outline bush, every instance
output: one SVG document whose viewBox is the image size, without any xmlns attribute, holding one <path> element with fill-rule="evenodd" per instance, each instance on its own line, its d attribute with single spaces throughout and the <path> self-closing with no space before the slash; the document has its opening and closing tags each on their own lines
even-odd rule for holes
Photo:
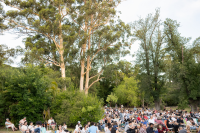
<svg viewBox="0 0 200 133">
<path fill-rule="evenodd" d="M 79 91 L 74 91 L 66 91 L 62 92 L 56 96 L 55 100 L 52 102 L 51 111 L 52 116 L 54 117 L 57 123 L 58 124 L 62 124 L 65 122 L 70 126 L 75 126 L 79 120 L 82 124 L 86 124 L 88 120 L 89 121 L 93 121 L 96 122 L 102 118 L 104 112 L 102 108 L 102 100 L 99 100 L 96 96 L 86 95 L 83 93 Z"/>
<path fill-rule="evenodd" d="M 34 121 L 34 122 L 39 120 L 43 121 L 43 110 L 48 107 L 50 106 L 52 97 L 51 96 L 49 92 L 47 91 L 50 85 L 49 78 L 45 76 L 44 75 L 44 74 L 39 67 L 28 66 L 28 67 L 20 69 L 11 69 L 12 73 L 6 80 L 4 89 L 2 94 L 6 101 L 5 106 L 9 107 L 8 111 L 9 113 L 9 118 L 16 124 L 18 124 L 19 120 L 26 116 L 27 117 L 27 121 Z"/>
<path fill-rule="evenodd" d="M 125 77 L 124 76 L 124 81 L 118 86 L 115 88 L 114 87 L 114 92 L 117 97 L 118 97 L 118 102 L 116 103 L 130 106 L 136 106 L 138 105 L 139 97 L 139 91 L 137 85 L 137 81 L 133 78 L 135 77 L 129 77 L 131 78 Z"/>
</svg>

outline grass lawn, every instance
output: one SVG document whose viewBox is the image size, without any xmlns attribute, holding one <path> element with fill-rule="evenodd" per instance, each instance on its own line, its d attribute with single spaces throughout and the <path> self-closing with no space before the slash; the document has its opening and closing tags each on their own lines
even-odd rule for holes
<svg viewBox="0 0 200 133">
<path fill-rule="evenodd" d="M 174 110 L 178 109 L 178 106 L 173 106 L 172 108 L 171 106 L 172 110 Z M 191 108 L 185 108 L 185 111 L 190 112 L 191 110 Z M 169 108 L 171 107 L 166 107 L 167 110 L 171 109 Z"/>
<path fill-rule="evenodd" d="M 14 132 L 9 128 L 7 132 L 7 129 L 5 127 L 1 127 L 0 129 L 0 133 L 22 133 L 19 131 L 14 131 Z M 69 131 L 73 131 L 75 129 L 71 128 L 68 128 Z M 52 133 L 54 133 L 53 131 Z"/>
</svg>

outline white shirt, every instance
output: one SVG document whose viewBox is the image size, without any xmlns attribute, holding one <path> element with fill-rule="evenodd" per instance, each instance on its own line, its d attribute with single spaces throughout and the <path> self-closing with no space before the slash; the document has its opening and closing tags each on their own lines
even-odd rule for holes
<svg viewBox="0 0 200 133">
<path fill-rule="evenodd" d="M 188 124 L 191 128 L 192 127 L 192 123 L 189 121 L 187 121 L 186 125 L 188 126 Z"/>
<path fill-rule="evenodd" d="M 62 128 L 67 129 L 67 125 L 63 126 L 62 127 Z"/>
<path fill-rule="evenodd" d="M 54 122 L 54 119 L 49 119 L 48 122 L 48 124 L 52 124 L 50 123 Z"/>
<path fill-rule="evenodd" d="M 28 129 L 33 130 L 34 130 L 34 125 L 30 125 L 29 124 Z"/>
<path fill-rule="evenodd" d="M 58 130 L 57 129 L 56 133 L 66 133 L 62 130 L 61 132 Z"/>
<path fill-rule="evenodd" d="M 76 133 L 80 132 L 79 129 L 75 129 L 73 133 L 75 133 L 76 131 Z"/>
<path fill-rule="evenodd" d="M 24 125 L 21 127 L 22 131 L 26 131 L 28 128 L 28 126 L 26 125 Z"/>
<path fill-rule="evenodd" d="M 78 130 L 79 127 L 82 127 L 81 123 L 80 125 L 77 124 L 75 128 L 75 130 Z"/>
<path fill-rule="evenodd" d="M 149 119 L 149 121 L 147 122 L 155 124 L 155 120 L 153 119 Z"/>
<path fill-rule="evenodd" d="M 172 121 L 176 121 L 176 120 L 173 116 L 172 119 L 171 117 Z"/>
<path fill-rule="evenodd" d="M 81 133 L 87 133 L 87 128 L 86 131 L 84 127 L 81 131 Z"/>
<path fill-rule="evenodd" d="M 104 127 L 104 128 L 105 133 L 108 129 L 108 127 Z"/>
</svg>

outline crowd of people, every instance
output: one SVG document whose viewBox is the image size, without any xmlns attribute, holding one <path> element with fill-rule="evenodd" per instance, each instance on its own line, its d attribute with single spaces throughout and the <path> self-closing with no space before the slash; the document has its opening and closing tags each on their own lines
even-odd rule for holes
<svg viewBox="0 0 200 133">
<path fill-rule="evenodd" d="M 180 132 L 181 133 L 189 133 L 192 131 L 198 132 L 200 133 L 200 127 L 199 129 L 200 121 L 200 112 L 188 112 L 184 110 L 172 110 L 171 107 L 168 111 L 167 109 L 156 111 L 158 110 L 143 109 L 139 109 L 135 108 L 131 109 L 115 108 L 111 108 L 105 107 L 105 117 L 104 119 L 100 121 L 101 129 L 104 129 L 104 131 L 108 131 L 108 133 L 115 133 L 119 132 L 132 133 L 165 133 L 169 131 L 175 132 L 176 133 Z M 110 131 L 107 129 L 111 129 Z"/>
<path fill-rule="evenodd" d="M 184 110 L 177 110 L 167 109 L 156 111 L 158 110 L 143 109 L 139 109 L 135 108 L 131 109 L 124 109 L 123 107 L 119 108 L 109 108 L 105 106 L 104 118 L 96 123 L 92 122 L 88 122 L 83 127 L 80 121 L 78 121 L 73 133 L 98 133 L 102 132 L 109 133 L 117 133 L 121 132 L 126 133 L 165 133 L 169 131 L 176 133 L 189 133 L 193 131 L 200 133 L 200 112 L 188 112 Z M 52 117 L 48 121 L 48 123 L 35 122 L 36 126 L 33 125 L 33 122 L 27 123 L 25 116 L 23 119 L 19 121 L 19 129 L 24 133 L 50 133 L 47 126 L 51 127 L 53 131 L 56 131 L 56 133 L 68 133 L 66 122 L 62 125 L 57 125 Z M 17 128 L 9 121 L 9 119 L 6 119 L 5 125 L 11 128 L 14 132 Z M 55 130 L 56 126 L 58 127 L 58 130 Z"/>
<path fill-rule="evenodd" d="M 19 128 L 16 128 L 13 123 L 11 123 L 7 117 L 5 124 L 7 128 L 11 128 L 14 131 L 19 130 L 23 133 L 52 133 L 52 131 L 47 129 L 49 128 L 48 127 L 50 128 L 51 127 L 53 131 L 56 131 L 58 133 L 69 133 L 68 129 L 67 131 L 67 126 L 65 122 L 63 125 L 58 125 L 58 130 L 55 130 L 56 124 L 53 118 L 51 117 L 48 121 L 47 123 L 42 123 L 41 121 L 37 121 L 34 127 L 33 122 L 29 122 L 29 126 L 28 123 L 26 120 L 26 117 L 25 117 L 19 121 Z"/>
</svg>

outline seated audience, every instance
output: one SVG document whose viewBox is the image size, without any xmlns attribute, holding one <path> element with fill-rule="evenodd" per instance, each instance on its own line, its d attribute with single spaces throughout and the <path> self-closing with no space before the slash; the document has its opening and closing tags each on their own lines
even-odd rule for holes
<svg viewBox="0 0 200 133">
<path fill-rule="evenodd" d="M 48 124 L 51 125 L 52 129 L 55 130 L 56 123 L 55 122 L 53 118 L 52 117 L 48 120 Z"/>
<path fill-rule="evenodd" d="M 17 129 L 14 125 L 14 124 L 10 122 L 8 118 L 7 117 L 5 124 L 8 129 L 10 126 L 13 131 L 17 130 Z"/>
</svg>

